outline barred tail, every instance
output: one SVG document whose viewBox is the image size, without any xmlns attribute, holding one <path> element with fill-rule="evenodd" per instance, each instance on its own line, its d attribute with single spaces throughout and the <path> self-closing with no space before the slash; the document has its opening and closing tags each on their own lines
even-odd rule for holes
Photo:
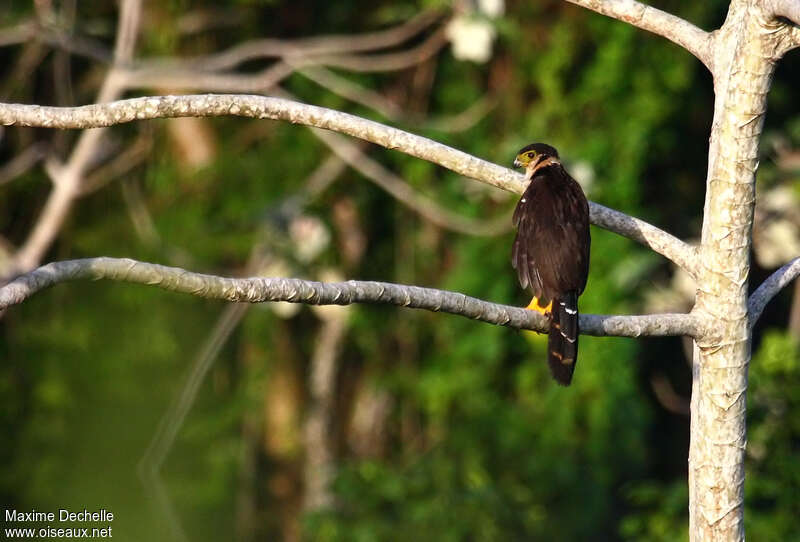
<svg viewBox="0 0 800 542">
<path fill-rule="evenodd" d="M 577 360 L 578 340 L 579 331 L 578 322 L 579 317 L 577 303 L 578 295 L 576 291 L 570 291 L 554 300 L 551 317 L 551 324 L 548 337 L 548 362 L 552 376 L 560 384 L 564 386 L 570 385 Z"/>
</svg>

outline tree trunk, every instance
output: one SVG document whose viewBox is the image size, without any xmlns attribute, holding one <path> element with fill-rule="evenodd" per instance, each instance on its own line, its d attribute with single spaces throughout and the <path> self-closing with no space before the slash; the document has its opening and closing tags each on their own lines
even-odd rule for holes
<svg viewBox="0 0 800 542">
<path fill-rule="evenodd" d="M 716 99 L 709 152 L 709 160 L 697 298 L 694 311 L 707 322 L 705 331 L 697 341 L 694 350 L 689 468 L 690 518 L 691 540 L 744 540 L 743 509 L 747 371 L 751 353 L 751 334 L 747 303 L 758 144 L 766 110 L 767 96 L 776 62 L 782 54 L 782 23 L 771 22 L 755 0 L 733 0 L 725 24 L 715 35 L 713 68 Z"/>
</svg>

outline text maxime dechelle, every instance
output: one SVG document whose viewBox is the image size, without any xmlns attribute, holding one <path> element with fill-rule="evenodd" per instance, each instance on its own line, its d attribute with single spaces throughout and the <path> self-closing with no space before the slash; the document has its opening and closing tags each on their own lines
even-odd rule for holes
<svg viewBox="0 0 800 542">
<path fill-rule="evenodd" d="M 12 509 L 5 509 L 5 523 L 85 523 L 89 522 L 96 523 L 105 523 L 105 526 L 85 527 L 72 526 L 67 527 L 48 525 L 37 528 L 23 527 L 12 528 L 6 527 L 5 531 L 6 538 L 31 538 L 35 537 L 44 538 L 113 538 L 113 528 L 108 524 L 114 520 L 114 514 L 106 509 L 102 509 L 91 512 L 86 509 L 75 512 L 65 509 L 60 509 L 56 512 L 46 512 L 34 510 L 28 511 L 20 511 Z"/>
</svg>

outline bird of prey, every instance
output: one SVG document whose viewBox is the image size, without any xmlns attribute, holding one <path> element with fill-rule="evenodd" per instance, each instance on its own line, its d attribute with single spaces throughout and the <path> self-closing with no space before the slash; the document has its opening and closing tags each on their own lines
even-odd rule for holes
<svg viewBox="0 0 800 542">
<path fill-rule="evenodd" d="M 533 143 L 521 149 L 514 160 L 514 166 L 525 168 L 526 179 L 530 181 L 515 209 L 513 220 L 517 230 L 512 251 L 512 265 L 516 269 L 520 285 L 531 290 L 534 296 L 528 308 L 540 312 L 550 319 L 550 327 L 548 337 L 548 364 L 553 377 L 561 385 L 568 386 L 571 382 L 577 359 L 579 327 L 578 297 L 583 293 L 588 278 L 590 249 L 589 214 L 588 202 L 580 186 L 563 168 L 556 149 L 544 143 Z"/>
</svg>

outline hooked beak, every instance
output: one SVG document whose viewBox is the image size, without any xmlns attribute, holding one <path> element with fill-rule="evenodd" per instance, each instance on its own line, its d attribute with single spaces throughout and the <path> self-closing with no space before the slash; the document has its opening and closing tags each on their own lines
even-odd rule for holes
<svg viewBox="0 0 800 542">
<path fill-rule="evenodd" d="M 515 158 L 513 165 L 516 169 L 517 168 L 523 167 L 523 165 L 519 160 L 518 158 Z"/>
</svg>

